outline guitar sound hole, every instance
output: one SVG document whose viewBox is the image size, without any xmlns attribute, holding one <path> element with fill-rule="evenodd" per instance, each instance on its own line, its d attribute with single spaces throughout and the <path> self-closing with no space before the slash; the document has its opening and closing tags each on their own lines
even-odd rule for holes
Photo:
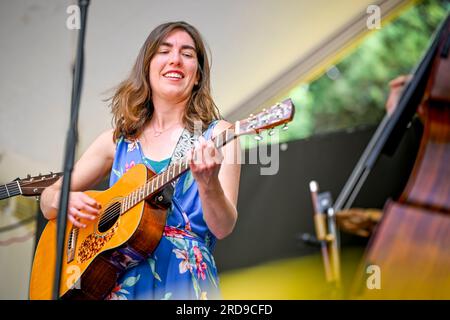
<svg viewBox="0 0 450 320">
<path fill-rule="evenodd" d="M 112 227 L 113 227 L 116 222 L 120 216 L 121 204 L 120 202 L 115 202 L 106 208 L 101 216 L 101 217 L 98 224 L 98 231 L 102 233 L 107 231 Z"/>
</svg>

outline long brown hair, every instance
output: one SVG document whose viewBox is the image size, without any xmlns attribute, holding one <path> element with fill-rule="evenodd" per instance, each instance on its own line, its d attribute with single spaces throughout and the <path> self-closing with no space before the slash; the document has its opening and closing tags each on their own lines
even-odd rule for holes
<svg viewBox="0 0 450 320">
<path fill-rule="evenodd" d="M 121 135 L 129 139 L 135 139 L 142 131 L 146 122 L 153 116 L 154 108 L 151 98 L 152 95 L 149 80 L 149 68 L 151 60 L 166 37 L 175 29 L 181 29 L 188 33 L 192 38 L 195 44 L 198 62 L 198 66 L 199 82 L 194 87 L 183 116 L 183 122 L 187 129 L 192 132 L 194 131 L 194 123 L 201 120 L 203 131 L 212 120 L 221 118 L 219 111 L 212 98 L 210 87 L 210 67 L 208 57 L 202 37 L 196 28 L 189 24 L 183 21 L 178 21 L 162 24 L 155 28 L 149 35 L 140 50 L 139 54 L 128 78 L 120 83 L 115 93 L 111 98 L 111 107 L 113 115 L 114 133 L 114 140 L 117 141 Z"/>
</svg>

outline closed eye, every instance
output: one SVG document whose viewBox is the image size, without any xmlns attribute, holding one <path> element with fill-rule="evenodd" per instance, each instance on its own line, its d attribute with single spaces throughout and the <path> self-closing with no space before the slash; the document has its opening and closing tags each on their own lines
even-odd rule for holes
<svg viewBox="0 0 450 320">
<path fill-rule="evenodd" d="M 191 58 L 195 56 L 191 53 L 183 53 L 182 52 L 183 56 Z"/>
</svg>

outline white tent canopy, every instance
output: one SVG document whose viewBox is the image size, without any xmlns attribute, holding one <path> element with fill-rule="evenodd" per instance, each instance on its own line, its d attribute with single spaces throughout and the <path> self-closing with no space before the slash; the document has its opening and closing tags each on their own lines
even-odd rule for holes
<svg viewBox="0 0 450 320">
<path fill-rule="evenodd" d="M 363 0 L 278 0 L 234 0 L 222 1 L 200 0 L 193 1 L 175 0 L 158 1 L 138 0 L 127 1 L 107 0 L 92 0 L 89 8 L 86 41 L 84 82 L 79 122 L 79 142 L 77 155 L 83 152 L 99 133 L 111 127 L 111 118 L 108 106 L 104 99 L 111 95 L 111 89 L 127 75 L 149 31 L 162 22 L 184 20 L 194 25 L 201 31 L 212 52 L 212 79 L 213 95 L 222 113 L 235 118 L 256 108 L 291 84 L 318 61 L 311 60 L 315 52 L 321 53 L 321 60 L 365 28 L 366 10 L 375 1 Z M 0 125 L 0 182 L 4 183 L 20 176 L 42 172 L 62 170 L 64 148 L 68 125 L 72 84 L 71 69 L 75 54 L 77 33 L 65 26 L 70 13 L 65 12 L 74 1 L 48 0 L 17 0 L 0 2 L 0 36 L 1 40 L 0 81 L 1 110 Z M 405 1 L 387 0 L 378 2 L 384 15 Z"/>
</svg>

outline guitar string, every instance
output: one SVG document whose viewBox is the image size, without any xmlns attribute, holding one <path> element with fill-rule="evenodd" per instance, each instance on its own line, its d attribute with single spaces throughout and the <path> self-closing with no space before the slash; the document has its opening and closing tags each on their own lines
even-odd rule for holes
<svg viewBox="0 0 450 320">
<path fill-rule="evenodd" d="M 100 227 L 103 226 L 112 220 L 116 218 L 116 216 L 120 215 L 121 211 L 121 203 L 123 202 L 117 202 L 111 206 L 109 206 L 100 219 L 99 225 Z M 141 189 L 144 187 L 145 189 L 145 184 L 139 188 L 137 189 Z M 150 179 L 146 181 L 146 184 L 152 180 L 153 179 Z M 117 208 L 116 204 L 120 204 L 119 208 Z M 132 194 L 128 195 L 125 198 L 129 197 Z M 114 209 L 110 209 L 113 208 L 114 206 Z M 116 210 L 119 209 L 118 211 Z"/>
<path fill-rule="evenodd" d="M 19 190 L 19 188 L 16 182 L 11 182 L 7 184 L 4 184 L 3 187 L 5 187 L 5 192 L 6 190 L 6 189 L 11 190 L 15 190 L 13 189 Z"/>
<path fill-rule="evenodd" d="M 6 188 L 1 192 L 1 197 L 6 196 L 6 197 L 10 197 L 11 195 L 11 193 L 19 192 L 20 195 L 20 190 L 17 185 L 16 183 L 9 183 L 2 186 Z M 9 187 L 7 186 L 10 185 Z"/>
<path fill-rule="evenodd" d="M 176 176 L 180 175 L 182 171 L 188 169 L 189 165 L 187 158 L 182 158 L 182 159 L 172 164 L 161 174 L 156 175 L 151 177 L 144 185 L 135 190 L 143 190 L 152 182 L 156 179 L 156 189 L 150 192 L 153 193 L 159 189 L 166 184 Z M 99 220 L 99 227 L 105 226 L 109 222 L 117 217 L 121 214 L 121 207 L 122 202 L 117 202 L 111 206 L 107 208 Z M 226 133 L 223 140 L 217 140 L 215 136 L 211 140 L 216 143 L 215 146 L 220 147 L 226 144 L 227 138 Z M 172 170 L 176 170 L 177 165 L 181 172 L 175 173 L 172 172 L 173 177 L 167 181 L 164 181 L 165 180 L 163 175 Z M 163 183 L 159 186 L 158 180 L 161 175 L 163 177 Z M 130 194 L 125 197 L 126 198 L 132 195 Z M 218 137 L 221 137 L 225 134 L 222 134 Z M 133 202 L 133 207 L 135 204 Z M 143 200 L 137 201 L 139 202 Z M 169 168 L 172 167 L 172 169 Z M 183 169 L 180 168 L 183 167 Z"/>
<path fill-rule="evenodd" d="M 183 167 L 181 171 L 176 174 L 174 176 L 180 175 L 182 171 L 188 169 L 189 165 L 186 158 L 181 159 L 181 160 L 170 165 L 169 168 L 162 173 L 151 177 L 144 185 L 136 189 L 136 190 L 144 188 L 145 191 L 145 186 L 156 179 L 156 188 L 150 193 L 153 193 L 159 189 L 164 185 L 168 183 L 168 181 L 164 181 L 164 176 L 163 179 L 164 183 L 159 186 L 158 180 L 160 176 L 162 176 L 168 171 L 171 166 L 175 169 L 181 166 Z M 111 220 L 116 218 L 117 213 L 121 214 L 121 205 L 118 212 L 115 208 L 109 211 L 107 210 L 115 205 L 109 207 L 105 212 L 100 219 L 99 226 L 103 226 L 111 221 Z M 217 142 L 215 136 L 211 139 L 213 142 Z M 132 195 L 131 193 L 125 197 L 126 198 Z M 217 144 L 216 147 L 220 147 Z M 133 203 L 133 207 L 134 205 L 137 203 Z M 223 147 L 224 144 L 221 143 Z M 139 202 L 143 200 L 137 201 Z M 223 140 L 226 141 L 226 139 Z M 170 179 L 171 180 L 174 178 Z"/>
<path fill-rule="evenodd" d="M 99 226 L 101 226 L 105 225 L 100 223 L 104 220 L 102 220 L 106 213 L 106 215 L 108 215 L 113 211 L 116 209 L 112 209 L 117 205 L 115 204 L 120 204 L 120 202 L 117 202 L 107 208 L 104 212 L 102 216 L 100 217 L 99 222 Z"/>
<path fill-rule="evenodd" d="M 23 190 L 26 188 L 46 188 L 44 187 L 29 186 L 37 183 L 50 181 L 55 178 L 47 178 L 43 180 L 29 181 L 18 180 L 3 185 L 4 189 L 0 191 L 0 197 L 5 197 L 3 196 L 10 197 L 10 193 L 15 193 L 22 194 L 21 189 Z"/>
<path fill-rule="evenodd" d="M 120 216 L 121 210 L 118 212 L 116 208 L 113 209 L 108 211 L 108 209 L 116 205 L 114 204 L 113 205 L 107 208 L 107 209 L 100 219 L 99 226 L 103 226 L 109 222 L 113 219 L 115 219 L 117 215 L 117 212 Z M 145 184 L 139 188 L 136 189 L 136 190 L 144 188 L 145 191 L 145 189 L 147 184 L 156 178 L 158 176 L 153 176 L 151 179 L 147 180 Z M 162 186 L 159 186 L 157 181 L 155 190 L 152 190 L 151 194 L 152 193 L 159 189 Z M 131 194 L 124 197 L 126 198 L 130 196 Z M 117 202 L 116 204 L 120 204 L 122 202 Z"/>
<path fill-rule="evenodd" d="M 116 218 L 116 213 L 117 213 L 115 209 L 113 210 L 108 211 L 108 209 L 115 205 L 111 205 L 113 206 L 108 207 L 104 214 L 102 215 L 101 222 L 106 223 L 107 223 L 112 219 Z M 136 189 L 136 190 L 144 188 L 144 191 L 146 186 L 146 185 L 153 180 L 153 178 L 146 181 L 146 184 Z M 132 195 L 131 194 L 131 193 L 125 197 L 126 198 L 127 198 Z M 120 203 L 121 205 L 121 201 L 116 203 Z M 121 212 L 120 211 L 119 209 L 119 215 Z"/>
<path fill-rule="evenodd" d="M 111 220 L 116 218 L 117 214 L 117 213 L 116 209 L 111 210 L 107 210 L 115 205 L 114 204 L 106 209 L 104 213 L 100 219 L 99 226 L 103 226 L 111 221 Z M 159 174 L 161 175 L 156 175 L 147 180 L 145 184 L 139 188 L 136 189 L 136 190 L 144 188 L 145 191 L 145 189 L 147 184 L 148 184 L 159 177 L 163 175 L 164 174 Z M 153 193 L 159 189 L 164 185 L 168 183 L 168 181 L 164 181 L 164 183 L 160 186 L 158 182 L 156 183 L 156 187 L 155 189 L 150 192 Z M 187 163 L 184 158 L 183 160 L 182 158 L 181 163 L 183 167 L 187 168 Z M 176 168 L 176 166 L 180 166 L 180 161 L 173 164 L 173 167 Z M 130 196 L 132 194 L 125 196 L 125 198 Z M 182 173 L 180 172 L 177 174 L 175 174 L 175 176 L 179 174 Z M 166 174 L 167 170 L 163 172 Z M 119 211 L 119 216 L 120 214 L 120 209 Z M 163 180 L 165 180 L 164 177 Z"/>
<path fill-rule="evenodd" d="M 7 191 L 5 188 L 4 192 L 2 189 L 2 192 L 0 194 L 1 195 L 3 196 L 4 194 L 7 198 L 9 194 L 9 188 Z"/>
<path fill-rule="evenodd" d="M 63 175 L 58 175 L 54 176 L 55 174 L 52 175 L 47 175 L 34 177 L 32 178 L 37 180 L 33 181 L 26 180 L 31 178 L 29 178 L 22 180 L 13 181 L 9 183 L 8 184 L 8 185 L 11 184 L 17 185 L 17 181 L 19 182 L 21 187 L 26 187 L 26 186 L 42 182 L 46 182 L 57 179 L 56 178 L 60 179 L 59 178 Z"/>
<path fill-rule="evenodd" d="M 5 184 L 5 190 L 0 192 L 0 197 L 6 196 L 9 197 L 11 193 L 20 191 L 20 189 L 17 184 L 17 182 L 10 182 L 12 183 Z M 23 188 L 27 188 L 27 185 L 31 185 L 42 181 L 36 180 L 38 181 L 22 181 L 21 183 L 21 187 Z M 169 167 L 171 166 L 175 167 L 180 165 L 179 162 L 181 161 L 182 165 L 186 167 L 187 163 L 184 161 L 187 159 L 181 159 L 180 161 L 170 165 Z M 155 176 L 153 176 L 149 181 L 148 179 L 147 184 L 156 178 L 158 178 L 159 175 Z M 54 177 L 53 173 L 52 178 L 48 179 L 44 179 L 46 180 L 50 180 L 56 178 L 58 178 L 59 180 L 60 175 L 57 175 L 57 177 Z M 213 141 L 217 139 L 214 137 L 210 139 Z M 217 137 L 224 136 L 223 132 L 222 134 Z M 45 177 L 47 176 L 42 176 Z"/>
<path fill-rule="evenodd" d="M 99 221 L 99 227 L 102 227 L 113 219 L 115 219 L 118 212 L 120 216 L 120 211 L 121 202 L 117 202 L 105 210 Z M 147 180 L 145 185 L 139 188 L 140 189 L 145 188 L 146 184 L 148 184 L 163 175 L 170 171 L 170 167 L 176 170 L 176 167 L 185 167 L 182 169 L 187 169 L 188 164 L 185 158 L 177 162 L 170 165 L 168 169 L 163 174 L 154 176 L 151 179 Z M 16 182 L 12 182 L 5 185 L 5 190 L 1 194 L 10 196 L 10 193 L 20 191 Z M 155 190 L 152 190 L 151 193 L 155 192 L 163 186 L 163 185 L 169 183 L 163 178 L 164 183 L 160 187 L 157 181 Z M 33 184 L 37 182 L 23 182 L 21 186 L 25 186 L 28 184 Z M 182 172 L 172 173 L 173 176 L 176 176 Z M 215 137 L 210 140 L 215 141 Z M 117 208 L 117 204 L 120 204 L 119 208 Z M 6 186 L 11 185 L 9 188 Z M 119 209 L 119 211 L 116 210 Z"/>
<path fill-rule="evenodd" d="M 187 169 L 189 165 L 186 158 L 184 158 L 179 161 L 172 164 L 161 174 L 156 175 L 151 177 L 144 185 L 135 190 L 144 190 L 148 186 L 150 182 L 153 182 L 156 178 L 156 188 L 149 193 L 153 193 L 169 182 L 170 181 L 164 181 L 164 177 L 163 175 L 167 173 L 170 169 L 168 169 L 172 166 L 174 170 L 178 165 L 179 169 L 182 165 L 184 167 L 181 171 L 176 174 L 172 173 L 173 176 L 178 176 L 182 171 Z M 121 214 L 121 206 L 122 202 L 119 201 L 108 207 L 105 211 L 101 217 L 99 221 L 99 227 L 101 227 L 108 223 L 113 219 L 114 219 Z M 217 141 L 215 136 L 211 140 L 214 142 L 220 142 L 221 146 L 216 144 L 216 148 L 225 145 L 228 140 L 226 134 L 223 141 Z M 158 179 L 162 175 L 164 183 L 159 186 Z M 125 197 L 126 198 L 132 195 L 131 193 Z M 133 202 L 133 207 L 135 204 Z M 220 137 L 223 135 L 222 133 Z M 173 180 L 173 178 L 169 180 Z M 137 201 L 139 202 L 143 200 Z"/>
<path fill-rule="evenodd" d="M 114 204 L 106 209 L 101 218 L 100 217 L 99 227 L 101 227 L 117 216 L 117 214 L 121 215 L 121 204 L 124 203 L 119 201 Z M 179 172 L 174 174 L 172 171 L 173 176 L 171 180 L 177 176 L 181 174 L 181 171 L 188 169 L 188 163 L 186 158 L 184 158 L 179 161 L 175 163 L 170 165 L 168 169 L 173 166 L 173 169 L 176 169 L 177 165 L 179 170 L 183 165 L 183 169 Z M 225 136 L 222 141 L 217 141 L 216 137 L 213 137 L 211 140 L 216 143 L 216 147 L 222 147 L 228 141 L 227 136 L 225 131 Z M 146 184 L 138 189 L 144 188 L 144 190 L 149 183 L 152 182 L 152 186 L 155 179 L 158 179 L 160 175 L 157 175 L 146 181 Z M 160 186 L 158 186 L 158 180 L 157 181 L 155 190 L 152 189 L 151 193 L 153 193 L 159 189 L 169 181 L 164 183 Z M 222 137 L 224 134 L 222 134 L 217 137 Z M 126 198 L 132 195 L 130 194 L 125 197 Z M 32 184 L 32 181 L 27 183 Z M 235 136 L 230 139 L 231 141 Z M 167 172 L 168 170 L 164 171 Z"/>
<path fill-rule="evenodd" d="M 120 202 L 117 202 L 110 206 L 109 206 L 105 212 L 105 213 L 99 220 L 99 227 L 102 227 L 106 225 L 111 219 L 115 218 L 116 213 L 119 212 L 120 215 Z M 111 217 L 106 218 L 104 217 L 109 216 Z"/>
<path fill-rule="evenodd" d="M 122 202 L 115 202 L 114 204 L 108 207 L 107 208 L 103 213 L 99 219 L 99 227 L 101 227 L 108 223 L 110 220 L 116 218 L 117 214 L 117 205 L 119 204 L 119 210 Z M 152 179 L 147 180 L 146 183 L 152 181 L 154 177 L 152 177 Z M 129 197 L 132 194 L 128 194 L 125 198 Z M 145 187 L 145 183 L 143 187 L 142 185 L 140 188 Z M 119 215 L 121 211 L 121 210 L 118 211 Z"/>
<path fill-rule="evenodd" d="M 108 207 L 101 216 L 99 220 L 98 227 L 100 228 L 106 225 L 113 219 L 114 219 L 121 214 L 121 205 L 123 203 L 119 201 Z M 144 190 L 149 183 L 158 178 L 159 175 L 155 175 L 157 176 L 153 176 L 148 180 L 146 180 L 146 183 L 142 186 L 140 187 L 135 190 L 144 188 Z M 166 182 L 160 186 L 158 186 L 158 182 L 157 181 L 155 190 L 152 190 L 151 193 L 152 193 L 158 190 L 163 185 L 168 182 Z M 175 168 L 181 164 L 177 162 L 173 164 L 174 168 Z M 183 158 L 183 160 L 180 160 L 185 167 L 187 163 L 185 163 Z M 131 195 L 132 194 L 125 196 L 125 198 Z M 181 173 L 180 171 L 178 174 Z M 163 171 L 166 172 L 168 171 Z"/>
<path fill-rule="evenodd" d="M 151 182 L 152 182 L 156 179 L 156 189 L 150 192 L 153 193 L 169 182 L 171 180 L 173 180 L 173 177 L 167 181 L 166 180 L 163 175 L 170 171 L 170 167 L 176 170 L 177 166 L 179 167 L 183 167 L 180 172 L 176 173 L 172 173 L 173 176 L 178 176 L 184 170 L 188 169 L 189 165 L 187 158 L 182 158 L 182 159 L 170 165 L 167 170 L 160 174 L 153 176 L 142 186 L 136 189 L 137 190 L 141 189 L 145 190 L 146 186 Z M 121 214 L 121 205 L 120 206 L 118 212 L 116 208 L 109 210 L 116 204 L 109 206 L 100 219 L 99 226 L 103 226 L 108 223 L 113 219 L 114 219 Z M 163 182 L 160 186 L 158 180 L 161 175 L 163 178 Z M 215 143 L 217 137 L 213 137 L 211 140 Z M 131 193 L 125 197 L 126 198 L 132 195 Z M 121 204 L 121 201 L 116 203 Z M 216 147 L 220 147 L 217 144 Z M 133 203 L 133 207 L 134 205 L 137 203 Z M 137 201 L 139 202 L 143 200 Z"/>
<path fill-rule="evenodd" d="M 119 215 L 120 213 L 120 202 L 115 202 L 115 203 L 108 207 L 104 212 L 99 219 L 99 223 L 98 226 L 101 227 L 102 227 L 106 224 L 112 219 L 115 218 L 117 211 L 118 208 L 119 210 Z"/>
</svg>

